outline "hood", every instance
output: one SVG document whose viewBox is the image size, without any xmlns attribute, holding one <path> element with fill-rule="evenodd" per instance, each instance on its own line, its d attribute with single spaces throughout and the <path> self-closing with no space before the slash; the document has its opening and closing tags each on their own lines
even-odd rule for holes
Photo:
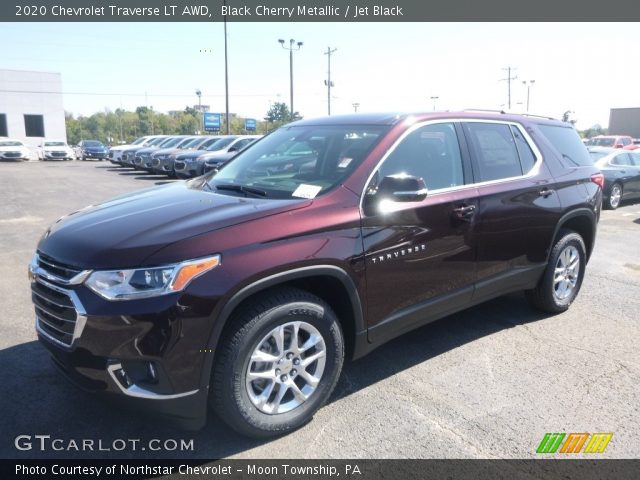
<svg viewBox="0 0 640 480">
<path fill-rule="evenodd" d="M 41 148 L 45 151 L 70 151 L 71 149 L 70 147 L 65 145 L 66 146 L 45 146 Z"/>
<path fill-rule="evenodd" d="M 139 147 L 139 145 L 127 144 L 125 145 L 121 145 L 110 147 L 110 150 L 113 151 L 118 151 L 125 150 L 131 148 Z"/>
<path fill-rule="evenodd" d="M 155 152 L 160 147 L 154 146 L 147 146 L 149 147 L 144 147 L 138 150 L 138 153 L 148 153 Z"/>
<path fill-rule="evenodd" d="M 29 151 L 25 146 L 0 146 L 0 151 L 10 152 L 14 152 L 18 151 L 22 152 Z"/>
<path fill-rule="evenodd" d="M 180 152 L 183 152 L 184 150 L 179 148 L 171 147 L 172 148 L 167 148 L 159 149 L 154 152 L 154 155 L 168 155 Z"/>
<path fill-rule="evenodd" d="M 60 219 L 50 227 L 39 242 L 38 250 L 62 263 L 85 269 L 108 269 L 144 266 L 144 261 L 160 249 L 178 241 L 260 218 L 304 207 L 310 204 L 310 200 L 276 200 L 248 198 L 214 193 L 200 188 L 201 180 L 188 182 L 180 182 L 164 186 L 152 188 L 115 198 L 102 204 L 88 207 Z M 188 259 L 188 252 L 184 252 L 185 258 L 177 258 L 176 261 Z M 216 247 L 212 244 L 210 253 L 215 253 Z"/>
</svg>

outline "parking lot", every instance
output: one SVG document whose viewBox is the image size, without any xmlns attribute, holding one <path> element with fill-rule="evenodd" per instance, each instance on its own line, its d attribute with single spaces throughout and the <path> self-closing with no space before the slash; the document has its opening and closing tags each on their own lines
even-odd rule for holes
<svg viewBox="0 0 640 480">
<path fill-rule="evenodd" d="M 36 339 L 26 268 L 40 236 L 48 225 L 64 214 L 123 193 L 173 181 L 163 177 L 118 168 L 106 162 L 57 162 L 0 163 L 0 292 L 3 314 L 0 320 L 1 431 L 0 456 L 6 458 L 79 457 L 77 451 L 18 451 L 14 445 L 15 436 L 44 434 L 66 440 L 96 439 L 108 444 L 115 439 L 194 439 L 193 452 L 162 452 L 161 456 L 190 458 L 535 458 L 535 450 L 546 432 L 613 432 L 613 438 L 602 457 L 629 458 L 640 456 L 640 352 L 638 348 L 640 299 L 640 202 L 602 213 L 596 245 L 579 297 L 569 311 L 553 317 L 531 310 L 521 294 L 509 295 L 465 311 L 398 338 L 364 358 L 347 365 L 330 403 L 319 411 L 311 423 L 286 437 L 267 441 L 246 440 L 213 417 L 199 433 L 163 428 L 162 421 L 123 411 L 72 387 L 59 375 Z M 154 458 L 158 452 L 125 450 L 121 452 L 82 452 L 84 457 Z"/>
</svg>

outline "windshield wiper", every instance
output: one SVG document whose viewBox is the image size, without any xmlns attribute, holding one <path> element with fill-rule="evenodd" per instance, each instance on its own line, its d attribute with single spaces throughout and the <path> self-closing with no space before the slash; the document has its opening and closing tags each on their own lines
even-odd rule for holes
<svg viewBox="0 0 640 480">
<path fill-rule="evenodd" d="M 234 191 L 261 197 L 267 197 L 267 192 L 263 190 L 257 188 L 236 184 L 222 184 L 218 185 L 215 185 L 215 188 L 219 190 L 225 190 Z"/>
</svg>

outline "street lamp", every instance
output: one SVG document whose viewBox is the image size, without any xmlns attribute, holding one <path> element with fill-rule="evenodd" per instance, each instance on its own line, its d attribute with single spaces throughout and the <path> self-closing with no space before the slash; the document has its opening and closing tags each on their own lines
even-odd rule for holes
<svg viewBox="0 0 640 480">
<path fill-rule="evenodd" d="M 195 93 L 198 97 L 198 110 L 199 114 L 201 117 L 201 127 L 203 131 L 204 129 L 204 119 L 202 113 L 201 101 L 201 97 L 202 93 L 200 89 L 196 89 L 195 92 Z"/>
<path fill-rule="evenodd" d="M 529 80 L 527 81 L 522 81 L 523 85 L 527 86 L 527 92 L 526 109 L 527 113 L 529 112 L 530 100 L 530 90 L 531 86 L 535 83 L 535 80 Z"/>
<path fill-rule="evenodd" d="M 433 111 L 437 110 L 436 109 L 436 100 L 440 99 L 439 98 L 439 96 L 431 96 L 430 99 L 432 100 L 433 104 Z"/>
<path fill-rule="evenodd" d="M 303 44 L 303 42 L 297 42 L 293 39 L 289 39 L 289 47 L 285 46 L 285 39 L 279 39 L 278 41 L 284 49 L 289 50 L 290 56 L 290 113 L 291 119 L 293 119 L 294 113 L 293 78 L 293 51 L 299 50 Z"/>
<path fill-rule="evenodd" d="M 354 103 L 352 103 L 353 109 L 354 107 L 354 112 L 358 113 L 358 109 L 360 105 L 360 103 L 356 102 Z"/>
</svg>

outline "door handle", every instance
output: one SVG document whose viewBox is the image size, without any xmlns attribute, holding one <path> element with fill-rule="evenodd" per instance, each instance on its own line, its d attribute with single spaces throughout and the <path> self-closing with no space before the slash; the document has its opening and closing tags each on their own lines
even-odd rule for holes
<svg viewBox="0 0 640 480">
<path fill-rule="evenodd" d="M 471 217 L 474 213 L 476 209 L 476 205 L 463 205 L 461 206 L 453 209 L 453 211 L 459 219 L 466 219 Z"/>
<path fill-rule="evenodd" d="M 544 187 L 541 191 L 540 189 L 539 195 L 543 197 L 544 198 L 546 198 L 553 194 L 555 191 L 555 190 Z"/>
</svg>

